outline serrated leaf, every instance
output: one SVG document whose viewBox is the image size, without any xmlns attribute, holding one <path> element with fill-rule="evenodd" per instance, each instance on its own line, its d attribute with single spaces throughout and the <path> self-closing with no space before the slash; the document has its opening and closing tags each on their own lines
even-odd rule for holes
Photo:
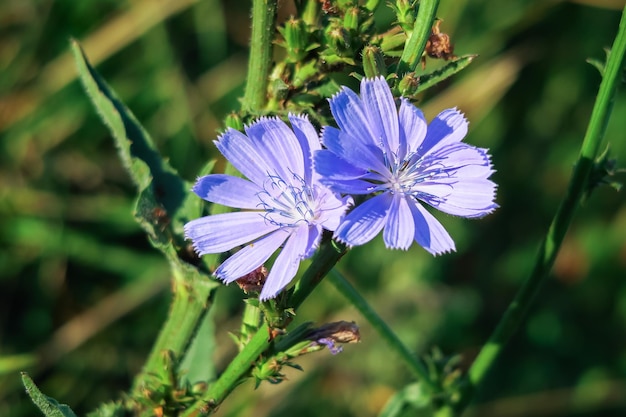
<svg viewBox="0 0 626 417">
<path fill-rule="evenodd" d="M 191 192 L 191 184 L 183 180 L 171 166 L 161 157 L 149 135 L 130 111 L 89 63 L 85 55 L 77 42 L 72 40 L 71 46 L 78 69 L 79 75 L 89 97 L 100 116 L 111 132 L 124 165 L 137 187 L 139 194 L 136 204 L 135 217 L 138 222 L 148 234 L 154 246 L 163 252 L 171 255 L 171 248 L 183 251 L 186 245 L 183 235 L 183 225 L 190 220 L 201 216 L 204 202 Z M 209 162 L 207 170 L 213 169 L 214 163 Z"/>
<path fill-rule="evenodd" d="M 33 402 L 42 412 L 47 417 L 76 417 L 76 415 L 69 406 L 60 403 L 54 399 L 45 395 L 41 392 L 27 373 L 23 372 L 21 375 L 23 384 L 28 394 Z"/>
<path fill-rule="evenodd" d="M 112 403 L 107 403 L 103 404 L 97 409 L 87 414 L 87 417 L 123 417 L 127 415 L 125 410 L 122 404 L 118 403 L 110 402 Z"/>
<path fill-rule="evenodd" d="M 478 55 L 465 55 L 449 61 L 442 67 L 432 72 L 419 76 L 419 84 L 414 94 L 420 93 L 454 75 L 468 66 Z"/>
</svg>

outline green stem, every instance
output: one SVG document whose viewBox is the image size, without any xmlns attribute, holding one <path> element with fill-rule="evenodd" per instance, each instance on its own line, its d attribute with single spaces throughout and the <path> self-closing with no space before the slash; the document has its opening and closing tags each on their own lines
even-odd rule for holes
<svg viewBox="0 0 626 417">
<path fill-rule="evenodd" d="M 597 156 L 609 117 L 612 105 L 612 101 L 621 72 L 626 46 L 626 7 L 622 15 L 618 33 L 608 60 L 578 160 L 566 195 L 559 208 L 541 245 L 531 274 L 507 309 L 498 325 L 469 370 L 469 378 L 472 388 L 480 385 L 505 345 L 521 324 L 532 303 L 534 297 L 551 269 L 565 234 L 587 185 L 594 161 Z M 460 403 L 461 409 L 465 406 L 473 393 L 468 391 Z"/>
<path fill-rule="evenodd" d="M 149 379 L 156 375 L 165 375 L 163 353 L 168 351 L 172 353 L 177 365 L 181 362 L 210 305 L 212 296 L 216 285 L 201 282 L 205 277 L 199 278 L 186 274 L 173 265 L 172 270 L 175 276 L 173 293 L 174 297 L 167 320 L 162 328 L 142 371 L 135 379 L 132 390 L 133 396 L 138 398 L 142 396 L 142 391 Z"/>
<path fill-rule="evenodd" d="M 264 323 L 250 341 L 230 363 L 215 383 L 211 385 L 201 399 L 183 413 L 181 417 L 194 417 L 214 412 L 217 407 L 244 378 L 261 354 L 269 348 L 271 343 L 269 326 Z M 289 301 L 289 306 L 294 309 L 298 307 L 314 289 L 324 276 L 328 273 L 341 257 L 345 251 L 338 250 L 330 240 L 321 245 L 320 249 L 313 259 L 311 264 L 300 280 L 297 288 Z"/>
<path fill-rule="evenodd" d="M 351 284 L 334 268 L 327 278 L 344 297 L 349 300 L 352 305 L 356 307 L 363 316 L 378 333 L 388 344 L 404 361 L 411 371 L 431 394 L 439 392 L 439 388 L 430 378 L 428 371 L 424 366 L 406 346 L 386 323 Z"/>
<path fill-rule="evenodd" d="M 252 28 L 250 46 L 250 53 L 245 91 L 242 103 L 243 110 L 257 112 L 262 109 L 267 100 L 267 91 L 270 68 L 272 61 L 272 43 L 274 34 L 277 4 L 277 0 L 253 0 L 252 15 Z"/>
<path fill-rule="evenodd" d="M 258 330 L 262 322 L 262 316 L 261 311 L 258 306 L 256 306 L 250 303 L 245 303 L 244 310 L 242 318 L 241 329 L 240 329 L 242 344 L 244 340 L 247 345 L 249 340 Z"/>
<path fill-rule="evenodd" d="M 437 9 L 439 4 L 439 0 L 420 0 L 419 7 L 413 29 L 406 43 L 397 68 L 397 73 L 401 76 L 406 73 L 415 71 L 422 57 L 427 41 L 431 34 L 431 30 L 435 19 Z"/>
</svg>

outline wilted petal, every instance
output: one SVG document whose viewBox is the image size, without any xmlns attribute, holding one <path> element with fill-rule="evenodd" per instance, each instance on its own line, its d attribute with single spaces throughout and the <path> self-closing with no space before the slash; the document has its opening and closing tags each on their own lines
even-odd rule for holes
<svg viewBox="0 0 626 417">
<path fill-rule="evenodd" d="M 392 201 L 392 196 L 389 194 L 381 194 L 370 199 L 358 206 L 348 213 L 335 232 L 334 235 L 337 239 L 345 243 L 349 246 L 357 246 L 368 242 L 374 238 L 381 230 L 385 223 L 387 213 Z"/>
<path fill-rule="evenodd" d="M 262 190 L 259 186 L 247 180 L 240 178 L 222 174 L 211 174 L 198 179 L 192 189 L 198 196 L 208 201 L 230 207 L 246 209 L 258 209 L 260 202 L 258 195 Z"/>
<path fill-rule="evenodd" d="M 385 244 L 388 248 L 405 250 L 409 248 L 414 239 L 415 231 L 415 225 L 409 204 L 406 198 L 400 195 L 395 195 L 388 212 L 383 234 Z"/>
<path fill-rule="evenodd" d="M 195 249 L 200 255 L 212 253 L 220 253 L 251 241 L 259 237 L 276 230 L 278 226 L 265 221 L 262 214 L 258 212 L 237 212 L 213 215 L 195 219 L 187 223 L 184 228 L 186 238 L 191 239 Z"/>
<path fill-rule="evenodd" d="M 278 249 L 289 236 L 289 233 L 282 230 L 277 230 L 258 240 L 253 243 L 247 245 L 230 257 L 216 269 L 214 274 L 227 284 L 232 282 L 253 271 L 267 261 L 272 254 Z"/>
<path fill-rule="evenodd" d="M 428 211 L 417 202 L 414 201 L 409 203 L 409 206 L 413 215 L 415 226 L 415 241 L 433 255 L 437 255 L 455 250 L 455 246 L 452 239 L 439 221 L 434 218 Z"/>
<path fill-rule="evenodd" d="M 308 227 L 300 227 L 295 229 L 287 241 L 285 245 L 275 261 L 268 276 L 260 295 L 260 300 L 265 300 L 275 297 L 283 288 L 287 286 L 296 275 L 300 262 L 307 251 L 307 246 L 309 242 L 309 231 Z"/>
</svg>

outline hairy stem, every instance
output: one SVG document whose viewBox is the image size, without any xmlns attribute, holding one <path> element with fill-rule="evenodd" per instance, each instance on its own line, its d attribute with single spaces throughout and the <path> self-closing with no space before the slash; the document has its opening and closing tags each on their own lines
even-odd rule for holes
<svg viewBox="0 0 626 417">
<path fill-rule="evenodd" d="M 587 185 L 594 161 L 597 156 L 609 117 L 616 88 L 619 79 L 626 49 L 626 7 L 623 12 L 618 32 L 611 52 L 608 58 L 603 77 L 582 146 L 581 151 L 570 182 L 567 193 L 558 209 L 546 235 L 540 246 L 531 274 L 507 309 L 501 320 L 469 370 L 470 386 L 475 388 L 482 383 L 487 373 L 508 341 L 520 326 L 531 305 L 533 300 L 541 285 L 550 272 L 566 232 Z M 460 405 L 461 409 L 466 406 L 471 397 L 473 389 L 469 389 L 464 395 Z"/>
<path fill-rule="evenodd" d="M 272 61 L 272 42 L 274 33 L 277 7 L 277 0 L 253 0 L 252 15 L 252 27 L 247 77 L 244 96 L 242 102 L 242 108 L 246 111 L 258 111 L 262 109 L 267 100 L 267 90 L 269 77 L 269 73 Z"/>
<path fill-rule="evenodd" d="M 432 27 L 436 16 L 436 12 L 439 4 L 439 0 L 420 0 L 419 7 L 413 29 L 406 43 L 397 68 L 397 73 L 401 76 L 406 73 L 415 71 L 422 57 L 427 41 L 430 36 Z"/>
<path fill-rule="evenodd" d="M 407 348 L 393 331 L 360 294 L 336 269 L 333 269 L 327 278 L 335 287 L 352 305 L 356 307 L 359 311 L 375 330 L 402 359 L 410 370 L 430 393 L 435 393 L 440 391 L 434 382 L 430 379 L 428 371 L 415 355 Z"/>
<path fill-rule="evenodd" d="M 163 352 L 170 352 L 178 365 L 182 360 L 205 315 L 208 311 L 215 288 L 214 282 L 204 282 L 204 277 L 190 276 L 172 265 L 172 270 L 175 276 L 173 282 L 173 293 L 174 297 L 167 320 L 162 328 L 142 371 L 135 379 L 132 390 L 133 396 L 140 397 L 149 379 L 157 375 L 165 374 Z"/>
</svg>

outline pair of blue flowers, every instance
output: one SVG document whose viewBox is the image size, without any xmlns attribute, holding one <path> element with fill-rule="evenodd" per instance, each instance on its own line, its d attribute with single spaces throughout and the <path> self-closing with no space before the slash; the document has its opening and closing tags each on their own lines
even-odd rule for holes
<svg viewBox="0 0 626 417">
<path fill-rule="evenodd" d="M 414 241 L 435 255 L 455 250 L 454 242 L 444 228 L 424 207 L 422 202 L 451 215 L 473 218 L 491 213 L 497 206 L 494 202 L 496 186 L 489 178 L 493 171 L 488 151 L 462 143 L 469 123 L 457 109 L 444 110 L 428 125 L 420 110 L 402 97 L 398 110 L 388 84 L 380 77 L 362 80 L 360 95 L 345 87 L 330 100 L 331 111 L 339 128 L 324 126 L 321 138 L 306 116 L 290 115 L 291 128 L 277 118 L 262 118 L 245 128 L 246 135 L 230 128 L 215 142 L 218 149 L 247 179 L 220 174 L 207 175 L 198 179 L 192 190 L 204 200 L 242 210 L 191 220 L 184 228 L 198 254 L 219 253 L 247 244 L 218 267 L 214 274 L 227 284 L 259 268 L 281 247 L 260 294 L 262 300 L 273 298 L 293 280 L 301 260 L 312 256 L 319 244 L 324 229 L 334 232 L 334 238 L 352 247 L 371 241 L 381 230 L 387 248 L 407 250 Z M 372 196 L 354 208 L 353 196 Z"/>
</svg>

